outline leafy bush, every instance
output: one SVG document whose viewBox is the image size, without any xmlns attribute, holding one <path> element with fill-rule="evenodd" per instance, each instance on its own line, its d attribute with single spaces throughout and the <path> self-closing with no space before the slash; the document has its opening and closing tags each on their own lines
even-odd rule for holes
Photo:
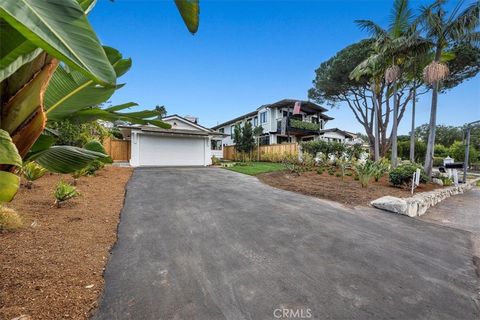
<svg viewBox="0 0 480 320">
<path fill-rule="evenodd" d="M 442 176 L 439 178 L 441 179 L 444 186 L 449 186 L 453 185 L 453 180 L 448 177 Z"/>
<path fill-rule="evenodd" d="M 20 216 L 12 209 L 1 206 L 0 207 L 0 231 L 3 232 L 5 231 L 8 232 L 14 231 L 20 228 L 23 224 L 23 222 Z"/>
<path fill-rule="evenodd" d="M 301 146 L 304 153 L 308 153 L 315 157 L 317 153 L 321 153 L 328 156 L 329 155 L 335 156 L 337 158 L 343 155 L 346 150 L 346 146 L 344 144 L 336 142 L 329 142 L 322 140 L 314 141 L 301 142 Z"/>
<path fill-rule="evenodd" d="M 84 145 L 83 148 L 91 151 L 98 152 L 103 154 L 107 154 L 107 153 L 103 146 L 99 141 L 95 140 L 91 140 Z M 102 162 L 107 163 L 111 163 L 113 162 L 111 158 L 112 157 L 108 157 L 103 160 L 102 161 Z"/>
<path fill-rule="evenodd" d="M 212 164 L 213 165 L 220 165 L 221 162 L 220 159 L 219 159 L 214 155 L 213 154 L 211 158 Z"/>
<path fill-rule="evenodd" d="M 316 172 L 318 173 L 316 174 L 322 175 L 324 173 L 325 169 L 323 167 L 319 167 L 320 168 L 317 168 Z"/>
<path fill-rule="evenodd" d="M 329 167 L 327 171 L 330 175 L 334 175 L 336 171 L 334 167 Z"/>
<path fill-rule="evenodd" d="M 79 124 L 73 122 L 69 120 L 62 120 L 64 121 L 48 122 L 47 127 L 54 130 L 58 134 L 56 144 L 61 145 L 69 145 L 79 147 L 81 147 L 88 142 L 94 139 L 102 140 L 110 135 L 107 129 L 95 121 Z"/>
<path fill-rule="evenodd" d="M 343 179 L 343 175 L 342 174 L 338 172 L 338 173 L 335 174 L 336 177 L 342 177 Z"/>
<path fill-rule="evenodd" d="M 441 144 L 435 144 L 434 151 L 434 153 L 435 157 L 439 157 L 443 159 L 449 155 L 449 148 L 448 148 Z"/>
<path fill-rule="evenodd" d="M 416 140 L 415 143 L 415 154 L 414 152 L 416 162 L 420 162 L 424 160 L 426 153 L 426 147 L 427 149 L 426 143 L 422 141 Z M 403 159 L 410 159 L 410 143 L 409 139 L 404 141 L 399 141 L 398 144 L 398 156 Z"/>
<path fill-rule="evenodd" d="M 438 167 L 443 166 L 443 162 L 444 158 L 442 157 L 433 157 L 433 165 L 434 167 Z"/>
<path fill-rule="evenodd" d="M 294 154 L 285 154 L 282 159 L 282 163 L 285 167 L 286 169 L 292 173 L 296 173 L 298 176 L 302 170 L 302 165 L 299 161 L 298 159 L 298 155 Z"/>
<path fill-rule="evenodd" d="M 91 162 L 81 171 L 84 171 L 84 175 L 88 175 L 90 176 L 95 175 L 96 172 L 104 167 L 105 165 L 103 162 L 98 160 L 95 160 Z"/>
<path fill-rule="evenodd" d="M 27 187 L 25 188 L 31 189 L 33 182 L 34 181 L 42 177 L 47 171 L 46 169 L 36 163 L 32 161 L 30 162 L 24 163 L 21 169 L 21 172 L 27 182 L 25 186 Z"/>
<path fill-rule="evenodd" d="M 463 162 L 465 159 L 465 152 L 466 146 L 460 141 L 456 141 L 450 146 L 449 151 L 449 155 L 457 162 Z M 478 150 L 472 145 L 470 145 L 469 162 L 469 164 L 477 162 L 480 160 L 480 154 Z"/>
<path fill-rule="evenodd" d="M 316 163 L 314 158 L 311 154 L 307 153 L 304 153 L 302 157 L 302 161 L 301 163 L 304 168 L 305 171 L 310 171 L 314 168 Z"/>
<path fill-rule="evenodd" d="M 429 180 L 423 168 L 419 165 L 414 163 L 405 163 L 390 171 L 389 176 L 389 180 L 392 185 L 398 187 L 411 187 L 412 181 L 413 173 L 416 172 L 417 168 L 421 170 L 420 182 L 425 183 Z"/>
<path fill-rule="evenodd" d="M 390 163 L 385 157 L 374 163 L 374 173 L 373 175 L 376 182 L 378 182 L 381 177 L 388 171 L 390 167 Z"/>
<path fill-rule="evenodd" d="M 366 160 L 363 164 L 359 163 L 355 166 L 355 170 L 356 176 L 360 182 L 362 187 L 367 187 L 370 182 L 371 178 L 374 176 L 376 168 L 374 162 L 370 160 Z"/>
<path fill-rule="evenodd" d="M 61 181 L 55 186 L 54 196 L 56 200 L 55 201 L 55 205 L 59 208 L 63 202 L 74 197 L 78 195 L 78 193 L 77 189 L 73 186 L 63 181 Z"/>
</svg>

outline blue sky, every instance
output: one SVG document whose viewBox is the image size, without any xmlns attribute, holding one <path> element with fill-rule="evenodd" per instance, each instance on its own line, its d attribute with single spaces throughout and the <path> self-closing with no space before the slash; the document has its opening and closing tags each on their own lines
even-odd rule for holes
<svg viewBox="0 0 480 320">
<path fill-rule="evenodd" d="M 170 114 L 199 116 L 201 125 L 211 126 L 253 110 L 263 104 L 275 102 L 284 98 L 305 99 L 314 78 L 314 70 L 324 61 L 346 46 L 368 36 L 357 28 L 353 21 L 357 19 L 371 19 L 386 27 L 392 1 L 333 1 L 201 1 L 200 29 L 194 37 L 187 31 L 172 1 L 100 0 L 89 17 L 94 28 L 103 43 L 116 48 L 125 56 L 133 59 L 133 67 L 120 81 L 128 83 L 110 99 L 113 105 L 132 101 L 139 103 L 138 109 L 151 108 L 158 104 L 165 106 Z M 480 75 L 445 94 L 440 95 L 438 119 L 439 124 L 460 125 L 480 118 Z M 363 132 L 363 128 L 354 118 L 350 110 L 345 105 L 328 111 L 329 115 L 335 118 L 326 127 L 337 127 L 356 132 Z M 417 120 L 419 124 L 428 122 L 430 95 L 421 96 L 418 106 Z M 409 130 L 410 116 L 407 112 L 399 127 L 400 133 L 405 135 Z M 411 7 L 415 8 L 431 1 L 411 1 Z"/>
</svg>

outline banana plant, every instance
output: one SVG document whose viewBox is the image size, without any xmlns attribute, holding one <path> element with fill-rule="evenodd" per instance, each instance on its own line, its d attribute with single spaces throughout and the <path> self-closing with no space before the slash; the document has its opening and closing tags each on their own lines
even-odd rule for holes
<svg viewBox="0 0 480 320">
<path fill-rule="evenodd" d="M 122 58 L 118 51 L 102 46 L 88 20 L 86 15 L 95 5 L 96 0 L 0 0 L 0 129 L 1 135 L 0 178 L 0 201 L 8 201 L 12 199 L 18 187 L 18 178 L 12 172 L 16 166 L 20 166 L 22 158 L 34 160 L 50 170 L 61 172 L 73 172 L 92 160 L 105 158 L 104 154 L 73 147 L 59 146 L 52 146 L 52 140 L 42 134 L 48 119 L 52 120 L 76 117 L 85 121 L 99 119 L 117 119 L 128 120 L 134 118 L 136 123 L 150 123 L 162 126 L 161 121 L 155 122 L 145 120 L 146 112 L 119 113 L 133 104 L 128 104 L 102 109 L 95 106 L 109 98 L 121 85 L 117 85 L 116 78 L 130 68 L 131 61 Z M 194 33 L 198 30 L 199 16 L 199 0 L 176 0 L 175 3 L 189 31 Z"/>
</svg>

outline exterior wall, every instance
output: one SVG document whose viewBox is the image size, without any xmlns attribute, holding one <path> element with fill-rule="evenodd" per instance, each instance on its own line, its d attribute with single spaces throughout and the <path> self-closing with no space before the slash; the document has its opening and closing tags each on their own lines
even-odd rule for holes
<svg viewBox="0 0 480 320">
<path fill-rule="evenodd" d="M 345 142 L 345 136 L 337 132 L 324 132 L 320 137 L 320 139 L 330 141 Z M 339 140 L 341 141 L 338 141 Z"/>
<path fill-rule="evenodd" d="M 172 129 L 191 130 L 198 130 L 198 129 L 187 123 L 178 119 L 169 119 L 167 120 L 162 120 L 165 122 L 171 125 L 172 125 Z"/>
</svg>

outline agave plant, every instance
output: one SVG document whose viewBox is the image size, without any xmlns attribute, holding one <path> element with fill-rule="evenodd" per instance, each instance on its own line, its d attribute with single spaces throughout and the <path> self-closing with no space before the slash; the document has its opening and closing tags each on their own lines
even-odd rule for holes
<svg viewBox="0 0 480 320">
<path fill-rule="evenodd" d="M 51 171 L 67 173 L 81 169 L 92 161 L 106 158 L 106 154 L 68 146 L 53 146 L 55 140 L 43 134 L 47 120 L 75 119 L 77 121 L 89 121 L 97 119 L 113 120 L 123 120 L 135 123 L 149 123 L 166 126 L 158 120 L 147 120 L 157 114 L 152 111 L 128 112 L 119 112 L 137 104 L 129 103 L 103 109 L 96 107 L 108 99 L 121 85 L 117 85 L 116 79 L 130 68 L 132 61 L 123 58 L 117 50 L 102 46 L 87 18 L 87 14 L 95 5 L 96 0 L 2 0 L 0 4 L 0 34 L 2 49 L 0 55 L 0 151 L 8 152 L 0 154 L 0 201 L 8 201 L 12 199 L 19 185 L 19 178 L 12 173 L 16 167 L 21 167 L 22 159 L 33 160 Z M 175 2 L 190 32 L 194 33 L 198 30 L 199 12 L 199 0 L 176 0 Z"/>
<path fill-rule="evenodd" d="M 26 181 L 25 185 L 27 189 L 31 189 L 33 184 L 33 181 L 37 180 L 43 176 L 47 171 L 46 169 L 36 163 L 32 161 L 23 164 L 22 169 L 21 167 L 21 172 L 24 177 Z"/>
</svg>

